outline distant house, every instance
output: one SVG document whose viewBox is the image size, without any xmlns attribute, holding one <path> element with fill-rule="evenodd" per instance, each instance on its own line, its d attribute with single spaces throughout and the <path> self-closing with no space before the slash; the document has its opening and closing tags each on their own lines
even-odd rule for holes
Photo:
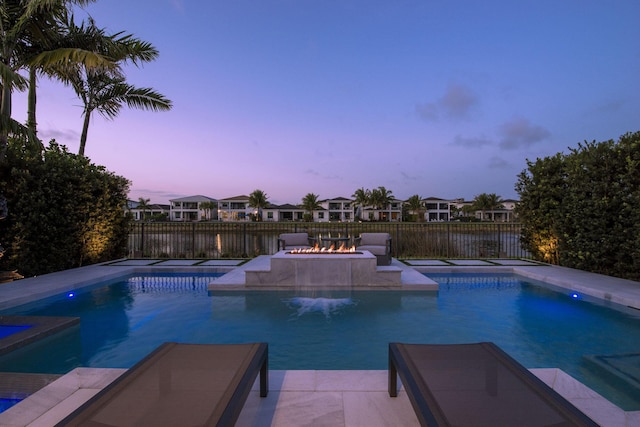
<svg viewBox="0 0 640 427">
<path fill-rule="evenodd" d="M 170 205 L 162 204 L 154 204 L 148 205 L 148 207 L 144 209 L 139 208 L 140 203 L 132 200 L 127 200 L 127 209 L 131 214 L 135 222 L 145 219 L 154 218 L 162 218 L 166 219 L 169 218 L 170 209 Z"/>
<path fill-rule="evenodd" d="M 425 207 L 425 219 L 427 222 L 440 221 L 448 221 L 451 219 L 450 202 L 449 200 L 436 197 L 428 197 L 422 200 Z"/>
<path fill-rule="evenodd" d="M 337 198 L 328 199 L 320 201 L 319 203 L 324 210 L 318 211 L 319 217 L 316 219 L 320 222 L 324 222 L 328 221 L 335 222 L 351 222 L 354 218 L 353 201 L 350 199 L 342 197 L 335 197 Z M 326 212 L 327 217 L 324 216 Z"/>
<path fill-rule="evenodd" d="M 217 200 L 206 196 L 196 195 L 170 200 L 170 210 L 169 217 L 170 221 L 181 221 L 185 222 L 207 220 L 217 220 L 217 206 L 218 202 Z M 207 207 L 211 205 L 214 208 Z"/>
<path fill-rule="evenodd" d="M 267 208 L 263 210 L 263 221 L 287 222 L 294 221 L 303 221 L 305 211 L 301 207 L 290 204 L 284 204 L 282 205 L 271 205 Z"/>
<path fill-rule="evenodd" d="M 485 212 L 489 217 L 493 219 L 494 222 L 511 222 L 516 219 L 515 214 L 515 209 L 517 205 L 518 201 L 511 199 L 502 200 L 502 207 L 503 208 Z"/>
<path fill-rule="evenodd" d="M 249 207 L 249 196 L 241 195 L 217 200 L 203 195 L 198 195 L 170 200 L 170 205 L 154 204 L 143 210 L 139 208 L 139 203 L 131 200 L 127 201 L 126 211 L 130 212 L 136 221 L 153 216 L 164 215 L 171 221 L 192 221 L 215 220 L 234 222 L 239 221 L 250 221 L 254 215 L 258 214 L 257 209 Z M 345 197 L 336 197 L 319 201 L 319 208 L 313 212 L 313 222 L 352 222 L 358 217 L 365 221 L 402 221 L 404 201 L 394 198 L 387 208 L 379 209 L 369 206 L 362 207 L 354 205 L 353 200 Z M 421 200 L 423 208 L 424 222 L 441 222 L 454 220 L 464 217 L 482 219 L 483 212 L 472 210 L 473 202 L 462 199 L 445 199 L 437 197 L 428 197 Z M 269 204 L 267 208 L 262 209 L 262 221 L 282 222 L 293 221 L 303 221 L 306 211 L 298 205 L 288 204 L 277 205 Z M 507 199 L 502 201 L 503 206 L 499 209 L 484 212 L 485 217 L 496 222 L 516 221 L 515 210 L 518 200 Z"/>
<path fill-rule="evenodd" d="M 377 221 L 390 221 L 394 222 L 398 221 L 402 221 L 402 207 L 404 203 L 402 200 L 396 199 L 394 198 L 386 209 L 378 209 L 371 206 L 365 206 L 360 213 L 360 217 L 362 220 Z"/>
<path fill-rule="evenodd" d="M 455 199 L 450 202 L 450 205 L 457 213 L 456 217 L 463 217 L 470 216 L 475 218 L 478 220 L 483 220 L 483 214 L 485 219 L 489 219 L 495 222 L 511 222 L 516 220 L 515 210 L 519 200 L 507 199 L 501 201 L 502 207 L 499 209 L 484 211 L 472 209 L 473 205 L 473 201 L 466 201 L 462 199 Z"/>
<path fill-rule="evenodd" d="M 218 202 L 218 219 L 222 221 L 248 221 L 250 218 L 249 214 L 255 211 L 249 207 L 249 196 L 244 195 L 234 196 L 234 197 L 219 199 Z"/>
</svg>

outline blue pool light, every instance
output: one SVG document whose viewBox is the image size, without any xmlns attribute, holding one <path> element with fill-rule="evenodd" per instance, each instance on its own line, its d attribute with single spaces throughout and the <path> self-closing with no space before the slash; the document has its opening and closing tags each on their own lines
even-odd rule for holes
<svg viewBox="0 0 640 427">
<path fill-rule="evenodd" d="M 76 295 L 75 294 L 74 292 L 69 292 L 67 296 L 69 297 L 67 298 L 72 298 Z"/>
<path fill-rule="evenodd" d="M 579 294 L 578 294 L 574 292 L 574 293 L 571 294 L 571 297 L 575 299 L 578 299 L 579 298 Z"/>
</svg>

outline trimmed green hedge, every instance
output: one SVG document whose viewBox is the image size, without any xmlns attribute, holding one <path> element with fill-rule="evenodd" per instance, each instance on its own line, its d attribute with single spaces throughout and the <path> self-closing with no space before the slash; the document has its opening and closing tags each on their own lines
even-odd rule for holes
<svg viewBox="0 0 640 427">
<path fill-rule="evenodd" d="M 584 142 L 567 154 L 559 153 L 553 156 L 527 162 L 528 168 L 519 174 L 516 189 L 520 196 L 517 214 L 523 225 L 522 234 L 523 245 L 538 259 L 560 265 L 603 274 L 636 280 L 640 280 L 640 132 L 623 134 L 618 141 Z"/>
<path fill-rule="evenodd" d="M 130 219 L 124 215 L 129 183 L 125 178 L 114 175 L 103 167 L 92 164 L 88 158 L 69 153 L 65 147 L 52 142 L 48 148 L 40 150 L 27 147 L 19 141 L 13 140 L 9 145 L 7 160 L 0 168 L 0 187 L 8 202 L 8 216 L 0 225 L 0 239 L 6 250 L 0 270 L 16 270 L 25 276 L 30 276 L 77 267 L 120 257 L 125 254 Z"/>
</svg>

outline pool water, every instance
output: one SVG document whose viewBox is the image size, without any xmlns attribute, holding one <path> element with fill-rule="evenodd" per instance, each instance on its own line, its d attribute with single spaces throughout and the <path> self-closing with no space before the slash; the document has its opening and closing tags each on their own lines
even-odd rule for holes
<svg viewBox="0 0 640 427">
<path fill-rule="evenodd" d="M 570 296 L 513 275 L 428 275 L 441 284 L 440 292 L 398 291 L 206 291 L 214 276 L 172 275 L 138 276 L 72 296 L 65 296 L 3 314 L 79 316 L 81 326 L 0 358 L 0 371 L 64 373 L 78 366 L 128 368 L 164 341 L 203 343 L 269 342 L 270 369 L 387 369 L 388 342 L 439 343 L 494 342 L 528 368 L 558 367 L 583 382 L 626 410 L 640 410 L 640 393 L 614 381 L 591 368 L 583 356 L 640 353 L 640 312 L 629 309 L 614 310 L 601 304 Z"/>
<path fill-rule="evenodd" d="M 5 411 L 18 403 L 24 399 L 3 398 L 0 398 L 0 413 Z"/>
<path fill-rule="evenodd" d="M 31 327 L 31 325 L 0 325 L 0 339 L 22 331 L 27 329 Z"/>
</svg>

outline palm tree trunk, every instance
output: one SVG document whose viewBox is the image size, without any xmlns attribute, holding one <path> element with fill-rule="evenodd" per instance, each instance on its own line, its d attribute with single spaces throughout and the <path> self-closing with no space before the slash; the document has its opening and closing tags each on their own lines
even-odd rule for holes
<svg viewBox="0 0 640 427">
<path fill-rule="evenodd" d="M 86 143 L 91 112 L 89 111 L 85 111 L 83 127 L 81 136 L 80 141 L 80 145 L 78 154 L 81 156 L 84 156 L 84 154 Z"/>
<path fill-rule="evenodd" d="M 4 162 L 8 145 L 8 136 L 9 132 L 8 128 L 11 117 L 11 84 L 4 84 L 1 88 L 2 90 L 0 96 L 0 116 L 3 120 L 0 124 L 0 163 Z M 7 128 L 4 127 L 6 123 Z"/>
<path fill-rule="evenodd" d="M 35 67 L 30 67 L 29 72 L 29 78 L 28 101 L 28 110 L 27 127 L 35 134 L 37 133 L 36 110 L 36 95 L 37 75 Z"/>
</svg>

